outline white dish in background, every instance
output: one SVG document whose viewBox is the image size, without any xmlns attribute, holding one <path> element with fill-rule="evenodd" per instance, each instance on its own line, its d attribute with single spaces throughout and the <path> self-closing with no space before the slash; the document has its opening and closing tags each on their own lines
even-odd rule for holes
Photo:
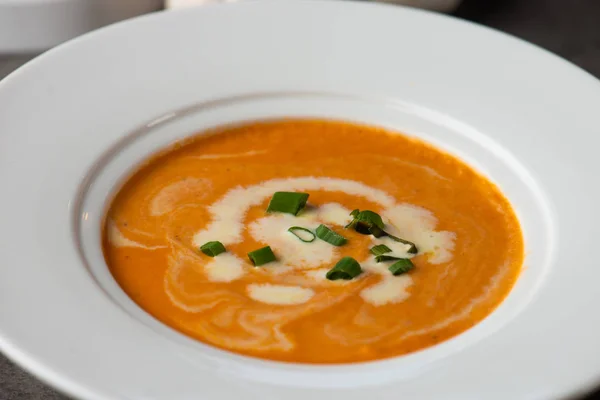
<svg viewBox="0 0 600 400">
<path fill-rule="evenodd" d="M 404 5 L 443 12 L 450 12 L 456 9 L 463 0 L 369 0 L 372 1 L 377 1 L 387 3 Z M 246 0 L 165 0 L 165 7 L 171 9 L 203 5 L 210 3 L 221 2 L 225 2 L 248 1 Z"/>
<path fill-rule="evenodd" d="M 29 53 L 41 52 L 58 44 L 89 31 L 111 23 L 161 9 L 164 0 L 15 0 L 0 0 L 0 54 Z"/>
<path fill-rule="evenodd" d="M 593 184 L 600 162 L 596 152 L 600 82 L 561 59 L 512 37 L 454 19 L 411 9 L 364 3 L 315 1 L 255 1 L 163 13 L 115 25 L 53 49 L 0 82 L 0 181 L 3 191 L 0 219 L 0 348 L 12 359 L 63 391 L 84 399 L 189 399 L 194 398 L 343 399 L 538 399 L 559 398 L 592 388 L 600 376 L 600 314 L 593 311 L 600 300 L 597 284 L 600 276 L 593 253 L 600 228 L 596 210 L 600 200 L 600 190 Z M 497 183 L 513 204 L 523 226 L 527 253 L 525 270 L 507 300 L 482 323 L 449 341 L 410 355 L 382 361 L 341 366 L 311 366 L 262 361 L 225 352 L 189 339 L 161 324 L 140 309 L 121 291 L 104 266 L 98 239 L 100 222 L 106 201 L 117 182 L 147 153 L 208 126 L 253 118 L 291 115 L 335 117 L 387 126 L 430 141 L 465 159 Z"/>
<path fill-rule="evenodd" d="M 445 12 L 450 12 L 457 8 L 462 1 L 463 0 L 374 0 L 387 3 L 404 5 L 438 11 Z"/>
</svg>

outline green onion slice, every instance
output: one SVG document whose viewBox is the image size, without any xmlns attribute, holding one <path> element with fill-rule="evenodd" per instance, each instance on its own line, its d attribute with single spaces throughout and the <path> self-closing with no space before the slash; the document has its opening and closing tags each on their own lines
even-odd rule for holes
<svg viewBox="0 0 600 400">
<path fill-rule="evenodd" d="M 411 254 L 418 254 L 418 249 L 414 243 L 404 239 L 399 238 L 384 231 L 375 226 L 373 226 L 368 230 L 374 237 L 378 238 L 386 236 L 393 240 L 410 246 L 410 248 L 406 251 Z"/>
<path fill-rule="evenodd" d="M 221 242 L 217 241 L 210 241 L 201 246 L 200 249 L 203 253 L 207 255 L 207 256 L 214 257 L 224 252 L 226 252 L 226 250 L 224 246 Z"/>
<path fill-rule="evenodd" d="M 354 258 L 350 257 L 343 257 L 331 270 L 327 272 L 326 277 L 329 280 L 337 280 L 341 279 L 346 280 L 350 280 L 354 278 L 362 273 L 362 269 L 360 265 Z"/>
<path fill-rule="evenodd" d="M 409 241 L 404 239 L 399 238 L 390 234 L 384 232 L 386 236 L 390 237 L 393 240 L 410 246 L 410 247 L 407 251 L 408 253 L 413 254 L 417 254 L 418 250 L 415 244 L 415 243 Z"/>
<path fill-rule="evenodd" d="M 287 213 L 291 214 L 296 215 L 305 207 L 309 195 L 308 193 L 290 192 L 275 192 L 271 199 L 267 208 L 267 212 L 278 212 Z"/>
<path fill-rule="evenodd" d="M 371 228 L 376 228 L 383 231 L 384 225 L 383 221 L 380 215 L 372 211 L 368 210 L 360 211 L 356 209 L 349 214 L 354 218 L 345 228 L 353 228 L 359 233 L 367 235 L 372 234 Z"/>
<path fill-rule="evenodd" d="M 372 234 L 374 237 L 379 238 L 384 236 L 388 236 L 388 233 L 376 226 L 372 226 L 369 228 L 367 228 L 368 233 L 365 234 Z"/>
<path fill-rule="evenodd" d="M 393 264 L 388 268 L 393 275 L 396 276 L 403 274 L 413 269 L 414 265 L 410 259 L 399 259 L 398 261 Z"/>
<path fill-rule="evenodd" d="M 356 218 L 360 211 L 359 209 L 354 209 L 349 215 L 353 217 L 351 221 L 346 225 L 345 224 L 344 228 L 354 228 L 354 227 L 356 224 Z"/>
<path fill-rule="evenodd" d="M 404 258 L 388 255 L 377 255 L 375 258 L 376 262 L 380 262 L 389 261 L 400 260 Z"/>
<path fill-rule="evenodd" d="M 370 251 L 373 255 L 378 256 L 383 255 L 383 254 L 392 252 L 392 250 L 387 246 L 383 244 L 379 245 L 377 245 L 371 248 Z"/>
<path fill-rule="evenodd" d="M 411 254 L 418 254 L 418 249 L 414 243 L 404 239 L 399 238 L 386 232 L 384 229 L 385 226 L 380 215 L 372 211 L 368 210 L 360 211 L 356 209 L 351 212 L 353 219 L 345 228 L 353 228 L 357 232 L 366 235 L 370 234 L 377 238 L 388 236 L 393 240 L 410 246 L 407 252 Z"/>
<path fill-rule="evenodd" d="M 369 225 L 364 222 L 359 221 L 355 220 L 353 227 L 355 231 L 361 234 L 365 235 L 369 235 L 373 233 L 371 229 L 380 229 L 374 226 L 370 227 Z"/>
<path fill-rule="evenodd" d="M 347 239 L 332 230 L 325 225 L 321 224 L 316 230 L 316 236 L 320 239 L 325 241 L 335 246 L 341 246 L 347 243 Z"/>
<path fill-rule="evenodd" d="M 363 223 L 369 227 L 373 226 L 377 226 L 379 228 L 383 230 L 384 228 L 384 224 L 382 219 L 380 215 L 372 211 L 368 210 L 365 210 L 358 213 L 355 217 L 358 223 Z"/>
<path fill-rule="evenodd" d="M 254 266 L 260 266 L 276 260 L 276 258 L 269 245 L 265 247 L 261 248 L 248 253 L 248 256 Z"/>
<path fill-rule="evenodd" d="M 316 235 L 310 230 L 306 228 L 297 226 L 293 226 L 288 229 L 288 232 L 292 233 L 295 236 L 301 241 L 307 243 L 313 242 L 315 239 Z"/>
</svg>

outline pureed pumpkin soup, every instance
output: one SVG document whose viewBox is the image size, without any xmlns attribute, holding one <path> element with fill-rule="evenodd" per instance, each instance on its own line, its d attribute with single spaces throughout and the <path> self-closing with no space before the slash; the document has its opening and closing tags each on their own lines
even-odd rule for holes
<svg viewBox="0 0 600 400">
<path fill-rule="evenodd" d="M 509 203 L 495 185 L 456 158 L 418 140 L 378 128 L 323 120 L 285 120 L 252 123 L 219 129 L 178 144 L 145 162 L 117 193 L 107 213 L 103 235 L 104 257 L 115 279 L 135 302 L 162 322 L 198 340 L 227 350 L 268 359 L 307 363 L 341 363 L 380 359 L 423 349 L 461 333 L 487 316 L 507 295 L 521 271 L 524 249 L 519 223 Z"/>
</svg>

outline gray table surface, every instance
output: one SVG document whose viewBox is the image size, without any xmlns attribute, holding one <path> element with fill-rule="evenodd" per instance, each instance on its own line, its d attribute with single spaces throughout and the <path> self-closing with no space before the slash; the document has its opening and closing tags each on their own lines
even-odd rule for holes
<svg viewBox="0 0 600 400">
<path fill-rule="evenodd" d="M 474 21 L 509 33 L 534 43 L 566 58 L 596 76 L 600 78 L 600 0 L 465 0 L 456 12 L 456 16 Z M 10 362 L 0 354 L 0 400 L 68 400 L 65 396 L 60 394 Z M 0 79 L 31 58 L 33 56 L 0 56 Z M 600 391 L 590 395 L 589 399 L 600 399 Z"/>
</svg>

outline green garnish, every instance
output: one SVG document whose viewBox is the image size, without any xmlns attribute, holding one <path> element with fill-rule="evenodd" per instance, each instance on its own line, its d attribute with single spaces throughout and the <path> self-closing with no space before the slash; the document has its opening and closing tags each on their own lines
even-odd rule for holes
<svg viewBox="0 0 600 400">
<path fill-rule="evenodd" d="M 346 225 L 345 224 L 344 228 L 354 228 L 354 227 L 356 223 L 356 217 L 360 212 L 360 210 L 358 209 L 353 209 L 355 210 L 351 211 L 349 215 L 352 216 L 352 220 Z"/>
<path fill-rule="evenodd" d="M 380 215 L 372 211 L 368 210 L 360 211 L 356 209 L 349 214 L 354 218 L 346 227 L 355 229 L 358 233 L 369 235 L 367 234 L 372 234 L 371 228 L 377 228 L 383 232 L 384 224 L 382 219 Z"/>
<path fill-rule="evenodd" d="M 327 272 L 326 277 L 329 280 L 337 280 L 341 279 L 346 280 L 350 280 L 362 273 L 362 269 L 360 265 L 354 258 L 350 257 L 343 257 L 331 270 Z"/>
<path fill-rule="evenodd" d="M 314 241 L 316 236 L 313 232 L 306 228 L 297 226 L 293 226 L 288 229 L 288 232 L 292 233 L 296 237 L 303 242 L 308 243 L 312 242 Z"/>
<path fill-rule="evenodd" d="M 371 234 L 375 237 L 378 238 L 389 235 L 383 230 L 376 226 L 372 226 L 368 228 L 367 229 L 368 233 L 365 234 Z"/>
<path fill-rule="evenodd" d="M 308 193 L 288 192 L 275 192 L 270 201 L 266 212 L 279 212 L 292 214 L 297 215 L 301 209 L 305 207 L 309 195 Z"/>
<path fill-rule="evenodd" d="M 347 243 L 347 239 L 332 230 L 325 225 L 321 224 L 316 230 L 316 236 L 320 239 L 325 241 L 335 246 L 341 246 Z"/>
<path fill-rule="evenodd" d="M 410 246 L 410 247 L 407 251 L 408 253 L 413 254 L 417 254 L 418 250 L 415 244 L 415 243 L 409 241 L 404 239 L 399 238 L 388 233 L 384 232 L 386 236 L 390 237 L 393 240 Z"/>
<path fill-rule="evenodd" d="M 217 241 L 210 241 L 201 246 L 200 249 L 203 253 L 207 255 L 207 256 L 214 257 L 224 252 L 226 252 L 226 250 L 224 246 L 221 242 Z"/>
<path fill-rule="evenodd" d="M 406 251 L 411 254 L 418 254 L 418 249 L 414 243 L 387 233 L 384 229 L 385 226 L 380 215 L 372 211 L 368 210 L 360 211 L 356 209 L 349 214 L 354 218 L 345 228 L 353 228 L 357 232 L 366 235 L 370 234 L 377 238 L 386 236 L 391 238 L 393 240 L 410 246 L 410 248 Z"/>
<path fill-rule="evenodd" d="M 369 228 L 369 231 L 374 237 L 378 238 L 386 236 L 393 240 L 410 246 L 411 247 L 406 251 L 411 254 L 418 254 L 418 249 L 414 243 L 404 239 L 395 236 L 388 233 L 376 226 L 372 226 L 374 227 Z"/>
<path fill-rule="evenodd" d="M 413 269 L 414 265 L 410 259 L 399 259 L 398 261 L 393 264 L 388 268 L 391 273 L 395 276 L 403 274 Z"/>
<path fill-rule="evenodd" d="M 392 250 L 387 246 L 383 244 L 379 245 L 377 245 L 371 248 L 370 251 L 373 255 L 378 256 L 383 255 L 383 254 L 392 252 Z"/>
<path fill-rule="evenodd" d="M 381 245 L 377 245 L 371 248 L 370 251 L 375 256 L 376 262 L 392 261 L 396 260 L 403 261 L 408 261 L 412 265 L 411 261 L 407 259 L 386 254 L 393 251 L 387 246 L 381 243 Z M 411 252 L 412 248 L 407 252 Z M 391 237 L 391 235 L 387 235 Z M 400 267 L 395 267 L 398 268 Z"/>
<path fill-rule="evenodd" d="M 404 259 L 399 257 L 388 255 L 379 255 L 375 257 L 376 262 L 381 262 L 388 261 L 399 260 Z"/>
<path fill-rule="evenodd" d="M 375 226 L 383 230 L 384 228 L 384 224 L 382 219 L 380 215 L 372 211 L 368 210 L 365 210 L 358 213 L 355 217 L 358 224 L 362 223 L 370 227 Z"/>
<path fill-rule="evenodd" d="M 371 248 L 370 251 L 373 255 L 375 255 L 376 262 L 379 262 L 395 260 L 399 260 L 402 258 L 389 255 L 387 255 L 387 253 L 391 253 L 392 251 L 389 247 L 383 244 L 379 245 L 377 245 Z"/>
<path fill-rule="evenodd" d="M 260 266 L 276 260 L 276 258 L 269 245 L 265 247 L 261 248 L 248 253 L 248 257 L 249 257 L 254 266 Z"/>
</svg>

